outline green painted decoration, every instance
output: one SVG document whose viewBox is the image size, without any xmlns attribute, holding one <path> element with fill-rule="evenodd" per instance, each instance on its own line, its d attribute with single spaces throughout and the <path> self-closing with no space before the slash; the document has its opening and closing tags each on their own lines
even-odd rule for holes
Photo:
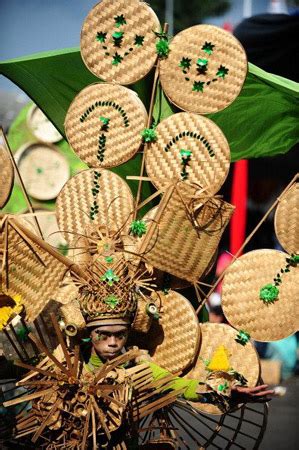
<svg viewBox="0 0 299 450">
<path fill-rule="evenodd" d="M 119 281 L 119 277 L 116 275 L 112 269 L 108 269 L 105 273 L 101 278 L 101 281 L 106 282 L 110 286 L 112 286 L 114 283 Z"/>
</svg>

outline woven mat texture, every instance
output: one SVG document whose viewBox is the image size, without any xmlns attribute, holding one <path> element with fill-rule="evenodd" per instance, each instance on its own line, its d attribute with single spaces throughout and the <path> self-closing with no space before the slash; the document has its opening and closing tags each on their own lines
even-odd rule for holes
<svg viewBox="0 0 299 450">
<path fill-rule="evenodd" d="M 174 37 L 170 45 L 170 52 L 168 58 L 160 62 L 160 78 L 163 90 L 172 102 L 180 108 L 187 111 L 203 114 L 215 112 L 223 109 L 233 102 L 240 92 L 247 73 L 247 60 L 245 52 L 238 40 L 230 33 L 211 25 L 197 25 L 184 30 Z M 197 74 L 197 60 L 208 60 L 206 73 Z M 180 64 L 183 57 L 191 59 L 189 70 L 184 74 Z M 211 43 L 214 47 L 211 55 L 204 52 L 202 48 L 206 43 Z M 218 69 L 222 66 L 229 70 L 224 78 L 217 76 Z M 193 82 L 204 82 L 203 91 L 193 90 Z M 189 81 L 184 78 L 188 77 Z"/>
</svg>

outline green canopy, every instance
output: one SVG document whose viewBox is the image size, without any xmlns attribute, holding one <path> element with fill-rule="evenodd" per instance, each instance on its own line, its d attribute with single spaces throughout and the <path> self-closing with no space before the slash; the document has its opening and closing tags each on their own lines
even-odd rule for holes
<svg viewBox="0 0 299 450">
<path fill-rule="evenodd" d="M 209 115 L 221 128 L 229 142 L 233 161 L 245 158 L 265 157 L 288 152 L 298 141 L 298 108 L 299 84 L 268 73 L 249 63 L 249 69 L 243 89 L 237 99 L 227 108 L 217 113 Z M 21 58 L 0 62 L 0 73 L 11 80 L 30 96 L 33 101 L 39 106 L 64 136 L 64 119 L 70 103 L 76 94 L 87 85 L 99 80 L 89 72 L 83 63 L 78 48 L 74 48 L 35 54 Z M 162 119 L 173 113 L 174 107 L 170 105 L 159 87 L 157 93 L 154 113 L 155 117 Z M 147 106 L 150 93 L 151 76 L 148 76 L 131 87 L 136 91 Z"/>
</svg>

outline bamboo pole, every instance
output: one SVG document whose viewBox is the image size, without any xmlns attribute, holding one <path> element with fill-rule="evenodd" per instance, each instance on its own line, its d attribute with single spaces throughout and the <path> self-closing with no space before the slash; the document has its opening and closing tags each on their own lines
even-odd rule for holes
<svg viewBox="0 0 299 450">
<path fill-rule="evenodd" d="M 155 68 L 154 79 L 152 88 L 150 104 L 147 123 L 147 128 L 150 128 L 152 121 L 152 117 L 154 105 L 155 96 L 159 77 L 159 60 L 158 55 L 156 59 Z M 142 159 L 140 172 L 140 176 L 136 198 L 135 207 L 134 209 L 133 220 L 135 220 L 137 215 L 138 205 L 140 201 L 142 186 L 142 178 L 144 173 L 145 163 L 145 154 L 146 150 L 145 148 L 142 155 Z M 167 33 L 168 29 L 168 25 L 169 24 L 165 23 L 163 29 L 163 33 Z M 146 142 L 143 147 L 145 147 L 148 145 Z"/>
</svg>

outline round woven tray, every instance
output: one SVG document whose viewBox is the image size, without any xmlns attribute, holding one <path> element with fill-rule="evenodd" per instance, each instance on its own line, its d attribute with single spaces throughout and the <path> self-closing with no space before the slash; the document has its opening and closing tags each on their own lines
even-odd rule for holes
<svg viewBox="0 0 299 450">
<path fill-rule="evenodd" d="M 8 201 L 13 187 L 14 179 L 14 170 L 9 154 L 3 146 L 0 146 L 0 169 L 1 167 L 0 174 L 0 208 L 4 207 Z"/>
<path fill-rule="evenodd" d="M 281 199 L 276 210 L 274 222 L 275 230 L 276 235 L 282 247 L 289 253 L 294 253 L 299 254 L 299 183 L 294 183 Z"/>
<path fill-rule="evenodd" d="M 258 383 L 260 376 L 260 365 L 258 356 L 253 344 L 249 342 L 244 346 L 236 342 L 235 339 L 238 333 L 233 328 L 225 324 L 205 323 L 200 325 L 202 340 L 198 359 L 194 368 L 185 377 L 189 379 L 197 379 L 204 382 L 209 372 L 207 371 L 203 360 L 210 360 L 215 350 L 222 344 L 228 350 L 230 355 L 229 360 L 233 369 L 242 375 L 247 379 L 249 387 L 254 387 Z M 195 409 L 211 414 L 223 414 L 223 412 L 215 405 L 196 402 L 190 402 Z"/>
<path fill-rule="evenodd" d="M 141 132 L 146 126 L 147 118 L 146 109 L 136 93 L 122 86 L 102 83 L 95 83 L 85 88 L 75 97 L 68 110 L 65 121 L 65 129 L 67 138 L 70 144 L 79 157 L 91 167 L 111 167 L 119 165 L 131 158 L 137 151 L 142 141 Z"/>
<path fill-rule="evenodd" d="M 246 54 L 240 43 L 232 34 L 212 25 L 196 25 L 181 32 L 175 36 L 170 45 L 170 52 L 168 58 L 161 61 L 160 68 L 160 79 L 164 92 L 175 105 L 184 110 L 203 114 L 216 112 L 225 108 L 239 95 L 247 73 L 247 63 Z"/>
<path fill-rule="evenodd" d="M 27 123 L 32 132 L 38 140 L 48 143 L 54 143 L 60 141 L 62 137 L 58 130 L 54 126 L 40 109 L 36 105 L 32 105 L 32 107 L 28 110 L 27 117 Z"/>
<path fill-rule="evenodd" d="M 200 342 L 200 333 L 197 316 L 191 304 L 185 297 L 178 293 L 172 290 L 166 295 L 159 291 L 162 302 L 162 309 L 159 321 L 154 320 L 153 324 L 146 337 L 147 342 L 153 362 L 173 373 L 182 372 L 191 365 L 197 356 Z"/>
<path fill-rule="evenodd" d="M 278 299 L 272 304 L 265 304 L 260 298 L 260 289 L 266 285 L 274 283 L 273 279 L 277 276 L 281 269 L 285 268 L 288 255 L 282 252 L 274 250 L 254 250 L 240 257 L 229 267 L 223 280 L 222 293 L 222 306 L 225 315 L 230 324 L 239 330 L 244 330 L 254 339 L 258 341 L 271 341 L 285 338 L 296 331 L 298 327 L 299 271 L 299 267 L 291 267 L 290 272 L 281 274 L 282 282 L 280 286 Z"/>
<path fill-rule="evenodd" d="M 126 182 L 119 176 L 107 170 L 96 170 L 90 169 L 81 172 L 69 180 L 62 189 L 57 199 L 56 206 L 56 212 L 59 228 L 63 233 L 66 240 L 70 243 L 77 241 L 79 236 L 85 236 L 90 226 L 93 227 L 101 226 L 110 231 L 116 232 L 123 226 L 125 231 L 130 226 L 131 216 L 133 209 L 133 198 L 130 190 Z M 98 208 L 98 213 L 94 215 L 93 221 L 90 216 L 95 201 Z M 99 193 L 93 197 L 92 189 L 96 187 L 97 182 Z"/>
<path fill-rule="evenodd" d="M 162 121 L 157 127 L 157 141 L 148 146 L 146 153 L 146 170 L 148 175 L 158 189 L 165 189 L 170 182 L 183 179 L 182 174 L 183 166 L 180 150 L 187 150 L 191 151 L 191 158 L 186 168 L 187 175 L 186 182 L 195 183 L 204 188 L 211 194 L 217 192 L 224 182 L 229 171 L 230 159 L 230 150 L 226 139 L 219 127 L 209 119 L 193 114 L 184 112 L 175 114 Z"/>
<path fill-rule="evenodd" d="M 67 160 L 63 154 L 59 152 L 57 147 L 51 144 L 40 142 L 28 143 L 18 149 L 14 156 L 28 194 L 36 199 L 44 201 L 56 198 L 64 184 L 68 180 L 70 173 L 70 168 Z"/>
<path fill-rule="evenodd" d="M 154 31 L 160 31 L 159 21 L 154 12 L 147 4 L 138 0 L 102 0 L 102 2 L 95 5 L 88 15 L 82 27 L 80 45 L 82 58 L 88 69 L 98 77 L 106 81 L 111 81 L 126 85 L 134 83 L 145 76 L 156 62 L 156 50 L 155 46 L 156 38 Z M 119 40 L 117 33 L 123 33 Z"/>
</svg>

